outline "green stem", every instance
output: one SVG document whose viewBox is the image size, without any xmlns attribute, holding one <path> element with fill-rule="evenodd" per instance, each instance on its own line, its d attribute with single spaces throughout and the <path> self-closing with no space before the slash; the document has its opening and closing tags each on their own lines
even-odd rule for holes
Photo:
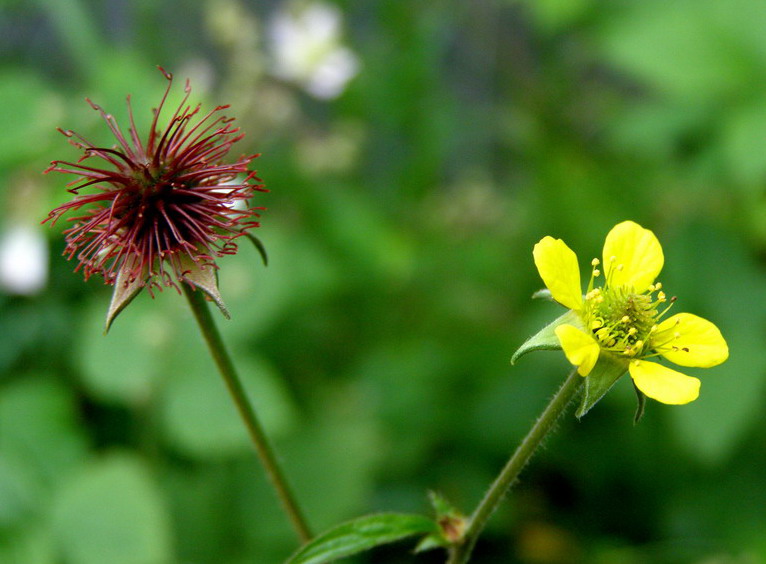
<svg viewBox="0 0 766 564">
<path fill-rule="evenodd" d="M 461 543 L 451 548 L 447 564 L 464 564 L 468 562 L 477 539 L 491 516 L 499 505 L 521 471 L 556 423 L 578 391 L 584 380 L 575 369 L 567 378 L 511 457 L 471 516 Z"/>
<path fill-rule="evenodd" d="M 213 358 L 243 420 L 260 459 L 283 507 L 302 542 L 307 542 L 312 536 L 305 519 L 276 460 L 274 453 L 267 439 L 264 431 L 248 398 L 211 315 L 207 302 L 202 291 L 193 290 L 188 284 L 181 284 L 185 294 Z"/>
</svg>

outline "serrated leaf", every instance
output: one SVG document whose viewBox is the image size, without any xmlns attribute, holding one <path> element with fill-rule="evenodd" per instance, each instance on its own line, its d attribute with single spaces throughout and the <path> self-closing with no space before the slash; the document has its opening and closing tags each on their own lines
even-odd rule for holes
<svg viewBox="0 0 766 564">
<path fill-rule="evenodd" d="M 397 514 L 389 513 L 365 516 L 342 524 L 327 531 L 305 545 L 287 561 L 287 564 L 323 564 L 337 559 L 354 555 L 381 545 L 395 542 L 408 537 L 424 534 L 438 534 L 438 525 L 431 519 L 417 514 Z"/>
<path fill-rule="evenodd" d="M 201 264 L 186 254 L 180 257 L 183 274 L 183 281 L 203 291 L 217 306 L 223 315 L 228 319 L 231 317 L 224 303 L 219 291 L 216 270 L 215 266 L 208 264 Z"/>
<path fill-rule="evenodd" d="M 525 341 L 514 354 L 511 360 L 511 364 L 515 364 L 518 359 L 528 353 L 539 350 L 561 350 L 561 346 L 559 340 L 554 331 L 559 325 L 568 324 L 582 329 L 582 322 L 579 316 L 576 312 L 569 310 L 537 333 Z"/>
<path fill-rule="evenodd" d="M 142 278 L 137 278 L 132 281 L 129 280 L 130 270 L 123 268 L 118 273 L 114 286 L 114 290 L 107 314 L 105 326 L 104 334 L 108 333 L 111 326 L 117 315 L 123 311 L 140 292 L 143 289 L 145 280 Z"/>
<path fill-rule="evenodd" d="M 624 360 L 602 351 L 594 368 L 585 379 L 585 383 L 583 387 L 583 394 L 580 406 L 575 414 L 578 419 L 583 417 L 609 390 L 612 386 L 628 369 L 628 363 Z"/>
<path fill-rule="evenodd" d="M 25 378 L 4 382 L 0 392 L 0 468 L 9 465 L 22 473 L 20 477 L 23 484 L 37 487 L 55 485 L 74 468 L 78 467 L 87 456 L 88 440 L 79 420 L 79 410 L 74 391 L 59 379 L 51 378 L 44 374 L 34 373 Z M 0 484 L 0 524 L 4 524 L 3 517 L 9 511 L 7 493 Z"/>
<path fill-rule="evenodd" d="M 146 462 L 138 456 L 118 453 L 112 453 L 102 458 L 93 460 L 68 475 L 51 500 L 50 518 L 52 539 L 60 549 L 60 561 L 82 564 L 117 564 L 164 563 L 173 561 L 171 521 L 161 493 Z"/>
</svg>

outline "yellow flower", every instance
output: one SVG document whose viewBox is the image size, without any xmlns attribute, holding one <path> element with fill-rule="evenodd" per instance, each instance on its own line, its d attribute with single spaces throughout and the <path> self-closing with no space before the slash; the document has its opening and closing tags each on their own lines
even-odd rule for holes
<svg viewBox="0 0 766 564">
<path fill-rule="evenodd" d="M 637 389 L 647 396 L 667 404 L 685 404 L 698 398 L 700 384 L 699 380 L 648 360 L 660 356 L 684 367 L 713 367 L 728 359 L 728 347 L 718 328 L 711 322 L 692 314 L 682 313 L 664 318 L 676 298 L 668 300 L 660 283 L 654 282 L 665 262 L 660 243 L 652 232 L 631 221 L 625 221 L 615 226 L 606 237 L 602 260 L 593 259 L 590 281 L 583 297 L 577 255 L 561 240 L 546 236 L 534 247 L 533 256 L 540 275 L 554 299 L 574 312 L 573 320 L 580 323 L 561 323 L 554 328 L 555 334 L 569 362 L 576 366 L 580 375 L 588 376 L 602 355 L 609 355 L 625 365 Z"/>
</svg>

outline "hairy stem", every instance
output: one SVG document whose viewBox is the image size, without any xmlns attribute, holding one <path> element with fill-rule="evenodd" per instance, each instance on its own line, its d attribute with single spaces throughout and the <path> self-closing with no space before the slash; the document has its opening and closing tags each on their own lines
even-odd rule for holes
<svg viewBox="0 0 766 564">
<path fill-rule="evenodd" d="M 269 478 L 294 528 L 302 542 L 310 540 L 312 536 L 305 519 L 288 485 L 284 475 L 278 464 L 271 446 L 248 398 L 211 315 L 208 305 L 202 291 L 192 289 L 188 284 L 182 283 L 182 287 L 220 374 L 223 378 Z"/>
<path fill-rule="evenodd" d="M 568 377 L 532 427 L 491 486 L 471 516 L 462 541 L 450 549 L 447 564 L 464 564 L 468 562 L 475 544 L 485 525 L 517 478 L 521 471 L 553 427 L 577 393 L 584 380 L 574 369 Z"/>
</svg>

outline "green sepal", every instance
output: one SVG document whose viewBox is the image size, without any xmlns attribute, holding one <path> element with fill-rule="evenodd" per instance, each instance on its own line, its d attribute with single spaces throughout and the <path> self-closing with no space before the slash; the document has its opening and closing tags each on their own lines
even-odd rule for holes
<svg viewBox="0 0 766 564">
<path fill-rule="evenodd" d="M 429 500 L 437 516 L 437 518 L 448 515 L 460 515 L 460 512 L 443 496 L 437 492 L 433 491 L 429 491 Z"/>
<path fill-rule="evenodd" d="M 115 319 L 132 301 L 140 292 L 143 288 L 146 280 L 142 278 L 137 278 L 132 281 L 129 281 L 130 269 L 121 269 L 118 273 L 114 285 L 114 289 L 109 307 L 107 312 L 104 333 L 106 335 Z"/>
<path fill-rule="evenodd" d="M 230 315 L 223 301 L 218 288 L 217 274 L 217 270 L 214 265 L 204 263 L 200 264 L 188 255 L 182 255 L 180 259 L 183 274 L 182 281 L 187 283 L 194 287 L 203 291 L 217 306 L 226 319 L 230 319 Z"/>
<path fill-rule="evenodd" d="M 428 535 L 420 541 L 415 549 L 415 554 L 436 548 L 447 547 L 462 542 L 467 525 L 467 520 L 463 514 L 441 495 L 432 491 L 429 494 L 429 498 L 436 513 L 436 523 L 438 526 L 438 531 Z"/>
<path fill-rule="evenodd" d="M 303 546 L 289 558 L 286 564 L 323 564 L 354 555 L 381 545 L 395 542 L 413 536 L 438 534 L 438 525 L 431 519 L 422 515 L 412 514 L 387 513 L 364 516 L 334 527 L 316 537 Z"/>
<path fill-rule="evenodd" d="M 566 324 L 572 325 L 584 330 L 583 324 L 578 314 L 574 310 L 570 310 L 546 326 L 537 333 L 525 341 L 512 357 L 511 364 L 515 364 L 518 359 L 527 353 L 539 350 L 561 350 L 561 346 L 559 340 L 554 331 L 558 326 Z"/>
<path fill-rule="evenodd" d="M 609 390 L 613 385 L 628 369 L 628 361 L 617 357 L 602 350 L 594 367 L 585 379 L 581 403 L 575 415 L 578 419 L 583 417 Z"/>
<path fill-rule="evenodd" d="M 267 252 L 265 246 L 261 240 L 256 236 L 251 233 L 247 232 L 243 234 L 253 243 L 253 244 L 260 255 L 263 262 L 264 266 L 268 266 L 268 257 Z"/>
<path fill-rule="evenodd" d="M 432 533 L 423 538 L 417 545 L 414 550 L 414 553 L 417 554 L 439 548 L 449 548 L 449 543 L 444 538 L 441 533 Z"/>
<path fill-rule="evenodd" d="M 637 400 L 637 406 L 636 411 L 634 417 L 634 425 L 639 423 L 644 414 L 646 402 L 646 395 L 637 388 L 633 382 L 634 390 L 636 394 Z"/>
<path fill-rule="evenodd" d="M 544 288 L 537 291 L 532 294 L 532 299 L 543 299 L 549 301 L 554 301 L 551 291 L 547 288 Z"/>
</svg>

